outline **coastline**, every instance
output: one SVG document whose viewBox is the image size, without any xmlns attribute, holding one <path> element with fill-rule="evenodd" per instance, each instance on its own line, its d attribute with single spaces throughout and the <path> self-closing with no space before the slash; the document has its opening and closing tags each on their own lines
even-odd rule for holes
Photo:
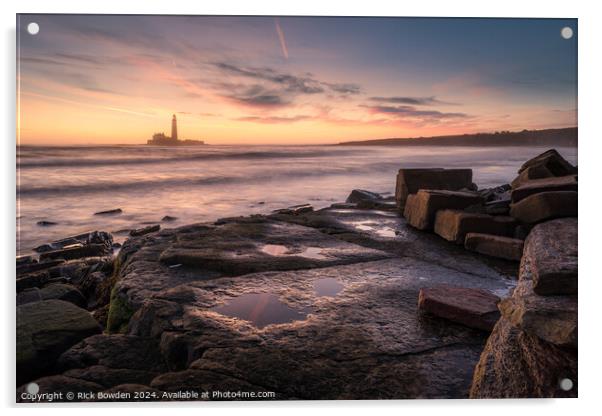
<svg viewBox="0 0 602 416">
<path fill-rule="evenodd" d="M 563 276 L 563 284 L 532 276 L 533 264 L 560 253 L 547 250 L 551 235 L 572 249 L 559 254 L 576 261 L 576 212 L 564 209 L 572 203 L 557 205 L 555 198 L 576 200 L 576 169 L 551 150 L 525 163 L 512 185 L 479 190 L 473 185 L 471 169 L 400 169 L 395 198 L 355 189 L 346 200 L 316 211 L 308 204 L 277 210 L 270 214 L 228 218 L 169 229 L 153 224 L 131 231 L 123 245 L 114 245 L 113 236 L 100 231 L 51 242 L 35 258 L 17 258 L 17 344 L 18 402 L 28 382 L 35 380 L 42 392 L 72 389 L 91 392 L 132 391 L 131 385 L 165 400 L 163 393 L 198 390 L 238 390 L 276 393 L 271 399 L 373 398 L 375 389 L 381 398 L 444 397 L 573 397 L 578 390 L 561 391 L 554 376 L 576 377 L 576 274 Z M 519 342 L 534 354 L 528 362 L 517 360 L 508 377 L 517 382 L 500 383 L 495 377 L 505 370 L 498 365 L 516 353 L 507 346 Z M 34 346 L 29 337 L 51 325 L 65 334 Z M 266 302 L 275 310 L 258 321 L 246 309 L 256 301 Z M 535 327 L 528 318 L 550 308 L 550 301 L 563 314 L 553 319 L 541 317 Z M 394 375 L 414 373 L 418 365 L 423 383 L 408 383 Z M 519 382 L 527 368 L 542 375 L 526 387 Z M 382 375 L 371 384 L 357 382 L 375 370 Z M 272 382 L 264 386 L 261 374 L 270 374 Z M 310 376 L 319 383 L 307 384 L 302 381 Z M 132 357 L 128 363 L 118 357 Z"/>
</svg>

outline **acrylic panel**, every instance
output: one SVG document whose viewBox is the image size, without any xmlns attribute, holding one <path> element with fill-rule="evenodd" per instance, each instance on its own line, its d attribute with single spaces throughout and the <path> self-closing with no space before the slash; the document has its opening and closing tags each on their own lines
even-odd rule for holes
<svg viewBox="0 0 602 416">
<path fill-rule="evenodd" d="M 454 399 L 577 397 L 577 19 L 21 14 L 17 16 L 17 119 L 16 398 L 17 402 L 80 401 Z"/>
</svg>

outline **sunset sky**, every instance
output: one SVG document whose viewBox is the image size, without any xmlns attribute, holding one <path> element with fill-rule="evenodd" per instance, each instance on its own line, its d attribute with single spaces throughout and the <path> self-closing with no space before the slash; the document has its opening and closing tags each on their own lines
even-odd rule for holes
<svg viewBox="0 0 602 416">
<path fill-rule="evenodd" d="M 145 143 L 154 132 L 170 133 L 171 114 L 177 114 L 180 139 L 203 139 L 211 144 L 313 144 L 352 140 L 576 126 L 577 101 L 577 27 L 574 19 L 550 19 L 546 20 L 371 18 L 158 16 L 19 15 L 18 20 L 19 144 L 82 144 Z M 29 22 L 37 22 L 41 29 L 36 36 L 26 33 Z M 561 28 L 569 25 L 576 35 L 567 40 L 561 36 Z"/>
</svg>

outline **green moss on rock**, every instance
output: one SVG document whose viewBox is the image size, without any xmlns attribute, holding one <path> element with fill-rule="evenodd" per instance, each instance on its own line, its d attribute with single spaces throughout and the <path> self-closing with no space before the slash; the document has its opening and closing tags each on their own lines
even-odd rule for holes
<svg viewBox="0 0 602 416">
<path fill-rule="evenodd" d="M 125 298 L 117 292 L 116 287 L 113 287 L 111 292 L 110 303 L 107 321 L 107 333 L 122 333 L 126 331 L 129 321 L 135 310 L 130 306 Z"/>
</svg>

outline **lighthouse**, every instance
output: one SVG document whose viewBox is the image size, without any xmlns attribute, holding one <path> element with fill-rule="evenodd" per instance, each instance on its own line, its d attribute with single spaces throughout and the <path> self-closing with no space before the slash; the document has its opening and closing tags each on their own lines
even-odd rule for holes
<svg viewBox="0 0 602 416">
<path fill-rule="evenodd" d="M 171 134 L 171 138 L 173 141 L 177 141 L 178 140 L 177 129 L 177 124 L 176 115 L 174 114 L 172 118 Z"/>
</svg>

